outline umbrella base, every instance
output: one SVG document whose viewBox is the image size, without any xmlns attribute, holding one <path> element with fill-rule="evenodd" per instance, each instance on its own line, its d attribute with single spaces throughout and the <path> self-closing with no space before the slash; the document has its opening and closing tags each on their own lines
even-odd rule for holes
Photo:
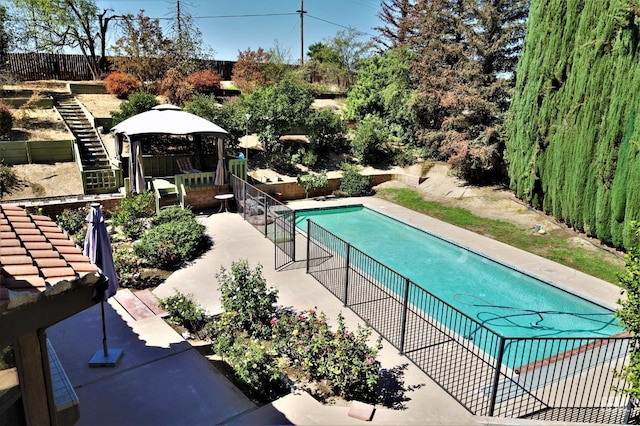
<svg viewBox="0 0 640 426">
<path fill-rule="evenodd" d="M 123 349 L 111 349 L 107 350 L 107 356 L 105 356 L 104 350 L 100 349 L 93 356 L 89 362 L 89 367 L 115 367 L 119 361 L 123 354 Z"/>
</svg>

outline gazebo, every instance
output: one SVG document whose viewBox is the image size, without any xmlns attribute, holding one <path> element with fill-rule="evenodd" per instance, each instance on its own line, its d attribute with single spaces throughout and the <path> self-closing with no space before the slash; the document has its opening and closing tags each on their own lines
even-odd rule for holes
<svg viewBox="0 0 640 426">
<path fill-rule="evenodd" d="M 175 194 L 179 202 L 184 206 L 189 190 L 218 188 L 216 193 L 225 192 L 219 188 L 227 183 L 224 156 L 224 139 L 229 133 L 219 126 L 203 118 L 184 111 L 175 105 L 163 104 L 127 119 L 112 128 L 115 137 L 116 157 L 121 160 L 124 145 L 128 142 L 128 180 L 130 192 L 138 193 L 155 188 L 158 197 Z M 215 193 L 208 199 L 213 200 Z M 149 181 L 151 186 L 146 186 Z"/>
</svg>

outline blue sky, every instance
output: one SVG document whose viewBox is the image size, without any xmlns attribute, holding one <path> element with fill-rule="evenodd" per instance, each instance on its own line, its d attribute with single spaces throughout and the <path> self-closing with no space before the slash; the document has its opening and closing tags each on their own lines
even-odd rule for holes
<svg viewBox="0 0 640 426">
<path fill-rule="evenodd" d="M 239 50 L 263 48 L 268 49 L 277 45 L 290 54 L 292 62 L 298 62 L 300 55 L 300 17 L 296 12 L 300 7 L 300 0 L 181 0 L 181 7 L 185 8 L 193 17 L 203 36 L 203 42 L 215 50 L 215 60 L 235 60 Z M 380 0 L 304 0 L 304 8 L 307 12 L 304 19 L 304 50 L 306 55 L 308 45 L 328 40 L 334 37 L 338 31 L 350 26 L 364 33 L 364 37 L 369 38 L 377 33 L 372 29 L 381 24 L 377 16 L 380 9 Z M 117 14 L 137 14 L 140 9 L 144 9 L 147 16 L 154 18 L 160 18 L 163 29 L 168 26 L 167 18 L 175 15 L 176 0 L 97 0 L 99 9 L 110 8 Z M 109 45 L 116 41 L 114 37 L 108 40 Z"/>
</svg>

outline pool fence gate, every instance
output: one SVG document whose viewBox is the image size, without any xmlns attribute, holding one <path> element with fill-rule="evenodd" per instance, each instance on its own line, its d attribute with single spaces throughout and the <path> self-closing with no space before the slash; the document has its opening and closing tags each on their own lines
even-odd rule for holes
<svg viewBox="0 0 640 426">
<path fill-rule="evenodd" d="M 552 421 L 599 423 L 636 423 L 640 413 L 634 402 L 623 390 L 629 386 L 619 375 L 629 358 L 631 338 L 625 335 L 602 338 L 590 337 L 513 337 L 499 334 L 370 256 L 309 219 L 306 234 L 306 271 L 410 360 L 469 411 L 474 415 Z M 275 269 L 281 269 L 296 262 L 296 216 L 294 211 L 267 194 L 233 175 L 232 185 L 238 205 L 238 213 L 275 244 Z"/>
<path fill-rule="evenodd" d="M 294 211 L 272 196 L 243 180 L 235 175 L 231 175 L 231 184 L 236 202 L 238 211 L 246 221 L 274 243 L 275 249 L 275 269 L 279 270 L 294 263 L 296 259 L 296 236 L 301 233 L 296 232 Z"/>
</svg>

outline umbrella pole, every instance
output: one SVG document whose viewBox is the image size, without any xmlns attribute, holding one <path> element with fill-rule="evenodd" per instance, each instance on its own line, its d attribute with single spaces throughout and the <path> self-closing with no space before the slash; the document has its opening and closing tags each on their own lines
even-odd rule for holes
<svg viewBox="0 0 640 426">
<path fill-rule="evenodd" d="M 109 353 L 108 352 L 107 340 L 106 329 L 106 325 L 104 307 L 104 300 L 102 300 L 101 303 L 101 313 L 102 321 L 103 341 L 102 339 L 103 347 L 103 355 L 105 359 L 108 358 Z"/>
<path fill-rule="evenodd" d="M 89 367 L 115 367 L 118 363 L 123 354 L 123 349 L 113 349 L 109 350 L 107 344 L 106 326 L 104 306 L 104 298 L 101 302 L 102 332 L 103 330 L 102 350 L 97 350 L 89 362 Z"/>
</svg>

